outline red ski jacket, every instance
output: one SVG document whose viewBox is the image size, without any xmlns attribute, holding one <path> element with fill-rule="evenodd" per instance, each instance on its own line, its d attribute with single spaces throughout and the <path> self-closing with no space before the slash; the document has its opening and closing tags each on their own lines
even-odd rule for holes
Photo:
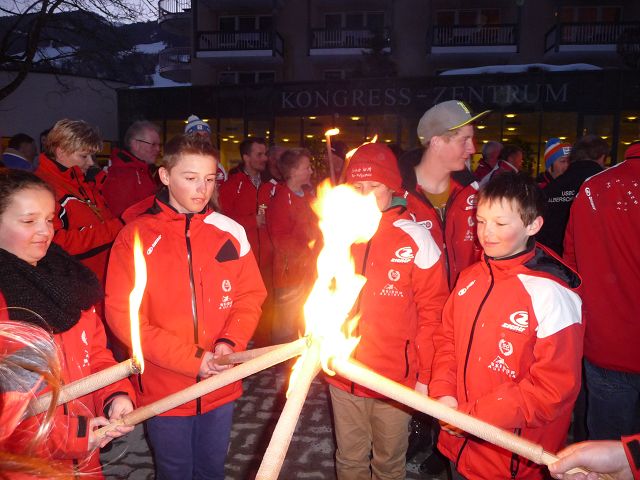
<svg viewBox="0 0 640 480">
<path fill-rule="evenodd" d="M 114 215 L 119 216 L 130 206 L 156 193 L 158 189 L 158 184 L 152 177 L 149 164 L 139 159 L 126 150 L 114 148 L 111 155 L 111 165 L 108 170 L 102 189 L 104 197 L 110 209 Z"/>
<path fill-rule="evenodd" d="M 128 394 L 135 404 L 135 395 L 130 381 L 125 379 L 57 407 L 53 426 L 45 441 L 37 450 L 37 456 L 58 460 L 68 465 L 70 471 L 80 465 L 79 471 L 85 472 L 82 478 L 99 479 L 104 478 L 101 472 L 99 454 L 97 450 L 92 453 L 88 451 L 89 420 L 94 417 L 104 415 L 104 409 L 116 394 Z M 78 323 L 68 330 L 52 337 L 59 350 L 62 378 L 62 383 L 67 384 L 109 367 L 116 363 L 110 350 L 106 349 L 106 337 L 103 325 L 95 310 L 91 309 L 83 312 Z M 11 436 L 6 439 L 3 446 L 16 453 L 26 453 L 21 449 L 32 440 L 44 414 L 40 414 L 22 421 Z M 6 319 L 6 305 L 4 297 L 0 293 L 0 317 Z"/>
<path fill-rule="evenodd" d="M 54 241 L 92 270 L 104 286 L 109 251 L 116 236 L 123 224 L 109 209 L 94 183 L 85 181 L 82 171 L 77 167 L 65 168 L 48 158 L 44 153 L 39 156 L 39 166 L 35 173 L 54 188 L 57 203 L 54 221 Z"/>
<path fill-rule="evenodd" d="M 640 327 L 636 297 L 640 283 L 640 250 L 637 245 L 640 234 L 640 189 L 638 181 L 640 177 L 640 158 L 625 161 L 591 177 L 583 183 L 571 207 L 570 217 L 564 239 L 564 257 L 568 264 L 576 269 L 583 279 L 583 286 L 585 337 L 584 354 L 590 362 L 602 368 L 638 374 L 640 370 L 640 350 L 638 346 Z"/>
<path fill-rule="evenodd" d="M 452 178 L 450 196 L 445 209 L 444 219 L 441 219 L 437 211 L 417 185 L 413 188 L 408 189 L 409 194 L 407 198 L 408 209 L 418 223 L 425 225 L 436 242 L 441 251 L 445 252 L 445 259 L 449 285 L 452 289 L 460 272 L 480 259 L 481 251 L 477 238 L 476 228 L 477 182 L 464 186 Z M 415 174 L 412 169 L 413 182 L 415 186 Z"/>
<path fill-rule="evenodd" d="M 433 398 L 451 396 L 457 398 L 459 410 L 541 445 L 554 453 L 564 445 L 571 418 L 572 409 L 580 387 L 583 332 L 581 321 L 581 301 L 576 291 L 581 280 L 575 273 L 542 247 L 532 245 L 529 250 L 510 258 L 498 260 L 486 257 L 462 273 L 444 308 L 442 326 L 433 337 L 436 349 L 429 393 Z M 442 430 L 438 444 L 440 451 L 455 463 L 459 473 L 468 479 L 545 478 L 545 468 L 471 436 L 457 437 Z"/>
<path fill-rule="evenodd" d="M 312 283 L 315 272 L 315 261 L 320 250 L 321 234 L 318 225 L 318 219 L 311 207 L 310 203 L 314 198 L 306 191 L 303 197 L 298 196 L 283 184 L 276 192 L 267 210 L 267 228 L 274 247 L 273 260 L 273 276 L 274 288 L 286 288 L 301 285 L 308 285 Z"/>
<path fill-rule="evenodd" d="M 134 232 L 139 231 L 147 266 L 148 280 L 140 312 L 142 346 L 146 366 L 136 385 L 140 403 L 145 405 L 196 383 L 202 356 L 220 342 L 228 344 L 235 350 L 244 350 L 257 324 L 266 292 L 244 231 L 240 225 L 219 213 L 181 214 L 168 205 L 167 191 L 163 190 L 158 195 L 152 208 L 126 225 L 115 241 L 109 266 L 105 302 L 107 322 L 124 344 L 130 345 L 128 297 L 135 281 L 132 252 Z M 235 383 L 165 412 L 166 416 L 186 416 L 204 413 L 241 396 L 241 382 Z"/>
<path fill-rule="evenodd" d="M 449 291 L 440 250 L 427 230 L 422 226 L 414 222 L 402 206 L 398 206 L 384 212 L 377 232 L 367 244 L 356 244 L 352 248 L 357 273 L 365 276 L 367 280 L 357 303 L 358 326 L 353 335 L 362 337 L 352 357 L 380 374 L 413 389 L 417 380 L 428 385 L 431 375 L 431 368 L 434 352 L 433 333 L 441 323 L 441 312 Z M 327 377 L 328 381 L 338 387 L 359 396 L 381 397 L 376 393 L 340 377 Z"/>
</svg>

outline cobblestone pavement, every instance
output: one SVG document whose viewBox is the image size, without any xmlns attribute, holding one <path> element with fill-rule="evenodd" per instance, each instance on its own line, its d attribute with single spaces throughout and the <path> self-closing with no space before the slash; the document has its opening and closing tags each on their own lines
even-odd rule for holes
<svg viewBox="0 0 640 480">
<path fill-rule="evenodd" d="M 287 373 L 273 368 L 244 379 L 245 394 L 236 402 L 230 447 L 226 467 L 226 479 L 231 480 L 250 480 L 254 478 L 284 402 L 285 377 Z M 335 444 L 333 436 L 327 383 L 319 377 L 313 382 L 279 478 L 285 480 L 296 479 L 335 480 L 334 454 Z M 150 480 L 154 478 L 153 461 L 141 426 L 137 426 L 134 432 L 123 438 L 115 440 L 110 451 L 101 455 L 105 475 L 108 480 L 130 479 L 135 480 Z M 424 455 L 417 457 L 416 463 L 408 463 L 407 479 L 412 480 L 431 478 L 418 472 L 418 465 Z"/>
</svg>

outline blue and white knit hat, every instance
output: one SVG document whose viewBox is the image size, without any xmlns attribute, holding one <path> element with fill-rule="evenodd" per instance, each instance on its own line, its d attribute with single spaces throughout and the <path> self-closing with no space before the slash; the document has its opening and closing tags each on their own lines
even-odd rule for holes
<svg viewBox="0 0 640 480">
<path fill-rule="evenodd" d="M 184 134 L 191 134 L 197 132 L 205 132 L 209 134 L 212 132 L 208 124 L 195 115 L 192 115 L 188 117 L 187 123 L 185 127 Z"/>
<path fill-rule="evenodd" d="M 548 169 L 558 160 L 563 157 L 569 155 L 571 151 L 571 145 L 567 143 L 563 143 L 560 139 L 556 138 L 550 138 L 546 143 L 544 156 L 545 160 L 545 168 Z"/>
</svg>

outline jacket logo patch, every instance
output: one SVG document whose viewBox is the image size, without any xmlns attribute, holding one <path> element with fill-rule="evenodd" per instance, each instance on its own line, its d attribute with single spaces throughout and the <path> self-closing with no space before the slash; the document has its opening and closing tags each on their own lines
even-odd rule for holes
<svg viewBox="0 0 640 480">
<path fill-rule="evenodd" d="M 231 283 L 229 280 L 226 279 L 222 281 L 222 283 L 221 287 L 224 292 L 230 292 L 232 288 Z"/>
<path fill-rule="evenodd" d="M 395 254 L 395 258 L 391 258 L 391 262 L 396 263 L 409 263 L 414 257 L 411 247 L 403 247 L 396 250 Z"/>
<path fill-rule="evenodd" d="M 525 311 L 516 311 L 509 316 L 509 322 L 502 323 L 502 327 L 515 332 L 520 333 L 524 332 L 528 327 L 528 313 Z"/>
<path fill-rule="evenodd" d="M 459 290 L 457 294 L 459 296 L 463 296 L 468 290 L 468 289 L 474 285 L 476 280 L 472 280 L 467 286 Z"/>
<path fill-rule="evenodd" d="M 499 342 L 498 346 L 501 353 L 506 357 L 512 355 L 514 351 L 512 343 L 502 338 Z"/>
<path fill-rule="evenodd" d="M 473 216 L 469 216 L 467 222 L 468 222 L 468 226 L 471 227 L 475 226 L 475 221 Z"/>
<path fill-rule="evenodd" d="M 380 292 L 380 296 L 396 297 L 400 297 L 403 298 L 404 296 L 403 292 L 396 288 L 394 284 L 388 284 L 384 286 Z"/>
<path fill-rule="evenodd" d="M 390 269 L 388 272 L 388 276 L 389 280 L 393 282 L 397 282 L 400 278 L 400 272 L 396 270 Z"/>
<path fill-rule="evenodd" d="M 465 210 L 466 211 L 475 209 L 477 205 L 477 201 L 475 193 L 466 198 L 467 207 L 466 205 Z"/>
<path fill-rule="evenodd" d="M 147 249 L 146 254 L 149 255 L 153 252 L 154 249 L 162 238 L 162 235 L 158 235 L 158 236 L 154 241 L 151 246 Z"/>
<path fill-rule="evenodd" d="M 219 305 L 219 310 L 229 309 L 233 305 L 233 301 L 230 296 L 224 295 L 223 294 L 221 301 Z"/>
<path fill-rule="evenodd" d="M 510 369 L 508 365 L 502 357 L 498 355 L 489 365 L 488 368 L 493 371 L 507 375 L 510 378 L 515 379 L 516 373 L 514 370 Z"/>
<path fill-rule="evenodd" d="M 431 230 L 433 226 L 433 222 L 430 220 L 425 220 L 427 221 L 419 222 L 418 223 L 423 225 L 429 230 Z"/>
<path fill-rule="evenodd" d="M 470 229 L 466 231 L 463 241 L 474 241 L 474 236 L 472 230 L 470 230 Z"/>
</svg>

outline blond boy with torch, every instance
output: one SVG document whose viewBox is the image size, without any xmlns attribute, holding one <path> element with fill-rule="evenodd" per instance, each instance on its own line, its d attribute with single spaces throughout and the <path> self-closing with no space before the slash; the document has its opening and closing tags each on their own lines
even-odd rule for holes
<svg viewBox="0 0 640 480">
<path fill-rule="evenodd" d="M 113 330 L 125 343 L 129 343 L 129 326 L 128 297 L 135 279 L 131 253 L 134 230 L 138 229 L 145 254 L 148 276 L 147 285 L 140 309 L 140 334 L 147 367 L 136 383 L 141 405 L 145 405 L 195 384 L 230 367 L 218 365 L 215 361 L 220 356 L 245 349 L 256 327 L 266 293 L 244 229 L 236 222 L 212 210 L 210 204 L 215 186 L 218 153 L 206 140 L 182 135 L 167 142 L 159 175 L 165 187 L 156 195 L 153 207 L 125 227 L 114 243 L 109 264 L 106 305 L 107 319 Z M 242 394 L 241 382 L 234 383 L 179 406 L 149 420 L 146 428 L 153 448 L 157 479 L 223 479 L 232 418 L 233 401 Z"/>
<path fill-rule="evenodd" d="M 543 224 L 541 194 L 532 179 L 522 174 L 504 173 L 494 178 L 479 191 L 477 212 L 478 238 L 484 250 L 483 260 L 462 272 L 444 309 L 442 327 L 434 335 L 435 351 L 429 395 L 449 406 L 541 445 L 547 451 L 558 451 L 566 440 L 572 409 L 580 387 L 583 329 L 581 322 L 581 301 L 577 293 L 581 278 L 554 255 L 536 243 L 534 237 Z M 437 447 L 452 462 L 453 478 L 486 479 L 510 478 L 545 479 L 546 468 L 444 424 Z"/>
<path fill-rule="evenodd" d="M 448 294 L 448 287 L 440 250 L 425 227 L 414 222 L 407 212 L 395 156 L 384 144 L 370 143 L 361 146 L 354 153 L 346 170 L 346 181 L 363 194 L 374 194 L 382 217 L 377 232 L 367 244 L 357 244 L 352 248 L 357 273 L 366 277 L 367 281 L 356 303 L 354 314 L 359 321 L 354 336 L 361 336 L 352 357 L 376 372 L 417 391 L 427 394 L 434 348 L 432 337 L 441 320 L 441 311 Z M 405 459 L 408 443 L 408 426 L 411 415 L 409 409 L 371 390 L 338 376 L 329 378 L 337 441 L 336 466 L 339 480 L 372 478 L 405 479 Z"/>
</svg>

